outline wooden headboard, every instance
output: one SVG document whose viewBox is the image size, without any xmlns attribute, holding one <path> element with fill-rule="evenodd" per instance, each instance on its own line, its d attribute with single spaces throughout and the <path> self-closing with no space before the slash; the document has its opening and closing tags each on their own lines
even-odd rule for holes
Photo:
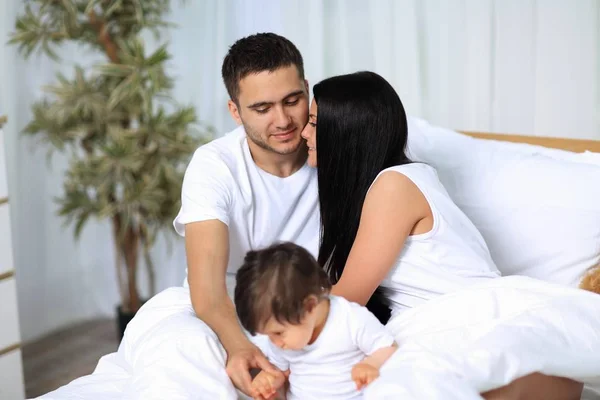
<svg viewBox="0 0 600 400">
<path fill-rule="evenodd" d="M 504 141 L 520 143 L 525 143 L 575 152 L 591 151 L 600 153 L 600 140 L 595 140 L 573 139 L 550 137 L 503 134 L 488 133 L 465 131 L 461 131 L 461 133 L 477 138 Z"/>
</svg>

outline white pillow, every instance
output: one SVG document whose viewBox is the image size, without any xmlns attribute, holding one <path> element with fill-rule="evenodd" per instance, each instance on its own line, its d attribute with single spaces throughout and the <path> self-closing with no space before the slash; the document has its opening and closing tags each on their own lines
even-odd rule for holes
<svg viewBox="0 0 600 400">
<path fill-rule="evenodd" d="M 409 118 L 409 154 L 413 160 L 425 162 L 435 167 L 442 182 L 455 202 L 475 224 L 484 237 L 496 264 L 504 275 L 524 275 L 566 285 L 577 286 L 585 272 L 600 261 L 600 164 L 596 153 L 578 154 L 535 146 L 476 139 L 451 130 L 433 126 L 422 120 Z"/>
</svg>

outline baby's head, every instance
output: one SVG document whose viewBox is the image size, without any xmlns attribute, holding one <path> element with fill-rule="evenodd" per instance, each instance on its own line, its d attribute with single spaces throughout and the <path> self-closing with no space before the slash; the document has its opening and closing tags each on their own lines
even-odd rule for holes
<svg viewBox="0 0 600 400">
<path fill-rule="evenodd" d="M 277 346 L 283 349 L 300 350 L 310 342 L 317 323 L 319 307 L 327 297 L 331 289 L 331 284 L 326 273 L 307 250 L 292 243 L 280 243 L 261 250 L 248 252 L 241 267 L 236 274 L 235 304 L 238 317 L 243 327 L 253 335 L 257 333 L 268 335 L 270 340 Z"/>
</svg>

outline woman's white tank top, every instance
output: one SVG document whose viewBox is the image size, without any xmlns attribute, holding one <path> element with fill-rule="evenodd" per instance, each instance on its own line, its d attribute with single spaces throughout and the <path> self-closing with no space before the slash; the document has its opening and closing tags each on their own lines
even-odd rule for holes
<svg viewBox="0 0 600 400">
<path fill-rule="evenodd" d="M 380 173 L 375 180 L 384 172 L 393 171 L 405 175 L 418 187 L 428 201 L 433 217 L 433 228 L 426 233 L 409 236 L 395 264 L 381 285 L 386 288 L 392 304 L 392 310 L 394 314 L 408 308 L 412 308 L 434 297 L 456 291 L 485 279 L 496 278 L 501 275 L 492 259 L 484 239 L 475 226 L 452 200 L 440 181 L 434 168 L 422 163 L 413 163 L 388 168 Z"/>
</svg>

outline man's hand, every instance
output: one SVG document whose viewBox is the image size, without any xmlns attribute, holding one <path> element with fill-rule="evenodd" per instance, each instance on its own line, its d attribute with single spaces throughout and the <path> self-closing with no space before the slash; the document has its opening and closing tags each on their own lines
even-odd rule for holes
<svg viewBox="0 0 600 400">
<path fill-rule="evenodd" d="M 356 385 L 357 390 L 361 390 L 372 382 L 379 377 L 379 373 L 378 369 L 373 366 L 369 364 L 364 362 L 360 362 L 355 365 L 352 369 L 351 374 L 352 378 Z"/>
<path fill-rule="evenodd" d="M 283 373 L 270 364 L 270 363 L 260 350 L 255 346 L 249 342 L 244 347 L 234 348 L 229 353 L 226 368 L 227 373 L 234 385 L 246 395 L 252 396 L 252 380 L 250 374 L 250 370 L 256 368 L 267 372 L 273 375 L 281 374 Z"/>
<path fill-rule="evenodd" d="M 279 390 L 283 387 L 286 381 L 286 377 L 284 373 L 279 371 L 275 374 L 263 370 L 256 376 L 252 382 L 251 394 L 254 400 L 271 400 L 276 398 Z"/>
</svg>

